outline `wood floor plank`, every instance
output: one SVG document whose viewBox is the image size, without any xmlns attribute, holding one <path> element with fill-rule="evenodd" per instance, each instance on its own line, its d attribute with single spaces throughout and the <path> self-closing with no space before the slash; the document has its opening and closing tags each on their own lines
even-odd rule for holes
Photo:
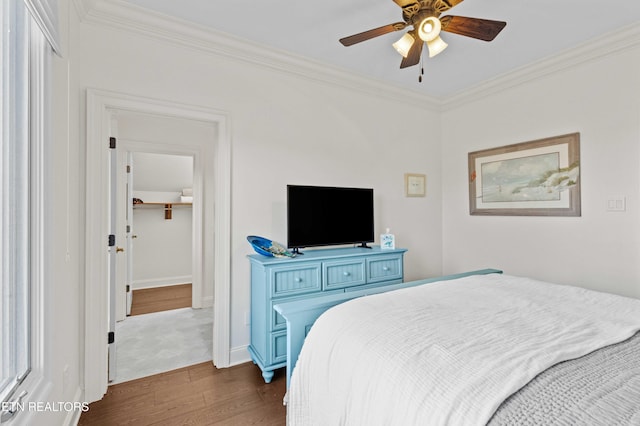
<svg viewBox="0 0 640 426">
<path fill-rule="evenodd" d="M 181 284 L 179 285 L 133 290 L 132 301 L 131 315 L 138 315 L 188 307 L 192 307 L 192 284 Z"/>
<path fill-rule="evenodd" d="M 118 425 L 253 425 L 280 426 L 285 424 L 286 416 L 286 408 L 282 405 L 286 384 L 284 370 L 277 371 L 271 383 L 265 385 L 258 367 L 251 363 L 244 364 L 224 369 L 216 369 L 210 361 L 192 366 L 111 386 L 103 399 L 89 405 L 89 411 L 81 415 L 79 425 L 109 426 Z"/>
<path fill-rule="evenodd" d="M 157 389 L 162 389 L 175 386 L 186 383 L 190 383 L 191 380 L 189 372 L 186 368 L 163 373 L 134 380 L 119 384 L 109 386 L 106 394 L 112 403 L 124 403 L 133 396 L 140 395 L 144 395 L 148 393 L 153 392 Z"/>
<path fill-rule="evenodd" d="M 171 403 L 173 400 L 181 398 L 182 395 L 190 393 L 196 393 L 201 394 L 221 383 L 213 376 L 206 376 L 190 382 L 163 387 L 155 391 L 156 404 L 164 404 Z"/>
<path fill-rule="evenodd" d="M 207 408 L 203 397 L 201 394 L 187 394 L 177 398 L 173 399 L 167 403 L 158 404 L 154 405 L 152 409 L 145 410 L 144 413 L 137 415 L 136 424 L 143 424 L 154 425 L 168 418 L 179 418 L 199 409 Z"/>
</svg>

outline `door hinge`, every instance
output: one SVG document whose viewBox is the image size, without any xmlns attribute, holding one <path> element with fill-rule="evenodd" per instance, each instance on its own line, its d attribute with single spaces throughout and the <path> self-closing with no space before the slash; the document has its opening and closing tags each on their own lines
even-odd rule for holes
<svg viewBox="0 0 640 426">
<path fill-rule="evenodd" d="M 130 225 L 126 225 L 126 233 L 130 233 L 131 231 L 131 227 Z"/>
<path fill-rule="evenodd" d="M 113 344 L 115 341 L 115 332 L 111 331 L 108 334 L 108 344 Z"/>
<path fill-rule="evenodd" d="M 127 293 L 131 291 L 130 286 L 131 285 L 126 285 L 126 291 Z"/>
<path fill-rule="evenodd" d="M 109 148 L 111 149 L 115 149 L 116 147 L 116 138 L 114 137 L 110 137 L 109 140 Z"/>
<path fill-rule="evenodd" d="M 116 242 L 115 240 L 115 236 L 114 234 L 110 234 L 108 237 L 108 246 L 111 247 L 115 246 Z"/>
<path fill-rule="evenodd" d="M 128 165 L 126 167 L 126 173 L 131 173 L 131 167 L 132 166 Z"/>
</svg>

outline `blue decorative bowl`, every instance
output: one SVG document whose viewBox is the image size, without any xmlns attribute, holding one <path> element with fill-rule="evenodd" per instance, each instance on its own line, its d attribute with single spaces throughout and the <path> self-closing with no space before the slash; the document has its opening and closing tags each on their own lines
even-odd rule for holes
<svg viewBox="0 0 640 426">
<path fill-rule="evenodd" d="M 257 253 L 265 256 L 272 257 L 295 257 L 295 254 L 287 250 L 285 247 L 278 243 L 262 237 L 258 236 L 248 236 L 247 239 Z"/>
</svg>

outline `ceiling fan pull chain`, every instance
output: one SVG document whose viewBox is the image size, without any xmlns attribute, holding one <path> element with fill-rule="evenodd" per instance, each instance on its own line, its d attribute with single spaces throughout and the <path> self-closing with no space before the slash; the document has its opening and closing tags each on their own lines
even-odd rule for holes
<svg viewBox="0 0 640 426">
<path fill-rule="evenodd" d="M 423 51 L 420 57 L 420 72 L 418 80 L 420 84 L 422 82 L 424 73 L 424 64 L 423 60 L 424 56 L 424 51 Z"/>
</svg>

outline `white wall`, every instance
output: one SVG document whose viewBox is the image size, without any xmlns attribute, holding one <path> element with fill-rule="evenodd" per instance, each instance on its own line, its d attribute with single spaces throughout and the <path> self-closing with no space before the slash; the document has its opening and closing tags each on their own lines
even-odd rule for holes
<svg viewBox="0 0 640 426">
<path fill-rule="evenodd" d="M 137 289 L 187 283 L 191 283 L 191 277 L 192 211 L 190 207 L 177 206 L 172 209 L 172 220 L 164 220 L 164 209 L 143 207 L 134 209 L 133 220 L 134 226 L 133 231 L 137 237 L 134 241 L 133 262 L 133 274 L 132 289 Z"/>
<path fill-rule="evenodd" d="M 487 96 L 443 114 L 443 268 L 445 273 L 484 267 L 502 268 L 508 273 L 535 277 L 555 282 L 580 285 L 589 288 L 640 297 L 640 222 L 639 218 L 640 102 L 640 48 L 635 48 L 594 60 L 528 83 Z M 468 152 L 573 132 L 581 132 L 581 167 L 582 217 L 486 217 L 469 215 L 467 157 Z M 606 212 L 607 200 L 626 196 L 626 212 Z"/>
<path fill-rule="evenodd" d="M 404 100 L 412 96 L 384 96 L 385 88 L 369 93 L 238 60 L 105 26 L 81 23 L 74 37 L 78 46 L 74 55 L 80 92 L 73 93 L 72 97 L 82 99 L 82 90 L 88 87 L 208 107 L 228 112 L 231 120 L 232 158 L 231 300 L 231 347 L 240 349 L 249 343 L 249 329 L 244 323 L 244 315 L 250 308 L 249 285 L 249 267 L 246 255 L 252 253 L 245 236 L 256 234 L 286 242 L 285 188 L 287 183 L 373 187 L 375 191 L 377 235 L 389 226 L 396 235 L 398 245 L 409 249 L 405 265 L 407 279 L 439 274 L 441 269 L 441 235 L 439 114 Z M 428 196 L 424 198 L 404 198 L 404 172 L 425 173 L 428 177 Z"/>
</svg>

